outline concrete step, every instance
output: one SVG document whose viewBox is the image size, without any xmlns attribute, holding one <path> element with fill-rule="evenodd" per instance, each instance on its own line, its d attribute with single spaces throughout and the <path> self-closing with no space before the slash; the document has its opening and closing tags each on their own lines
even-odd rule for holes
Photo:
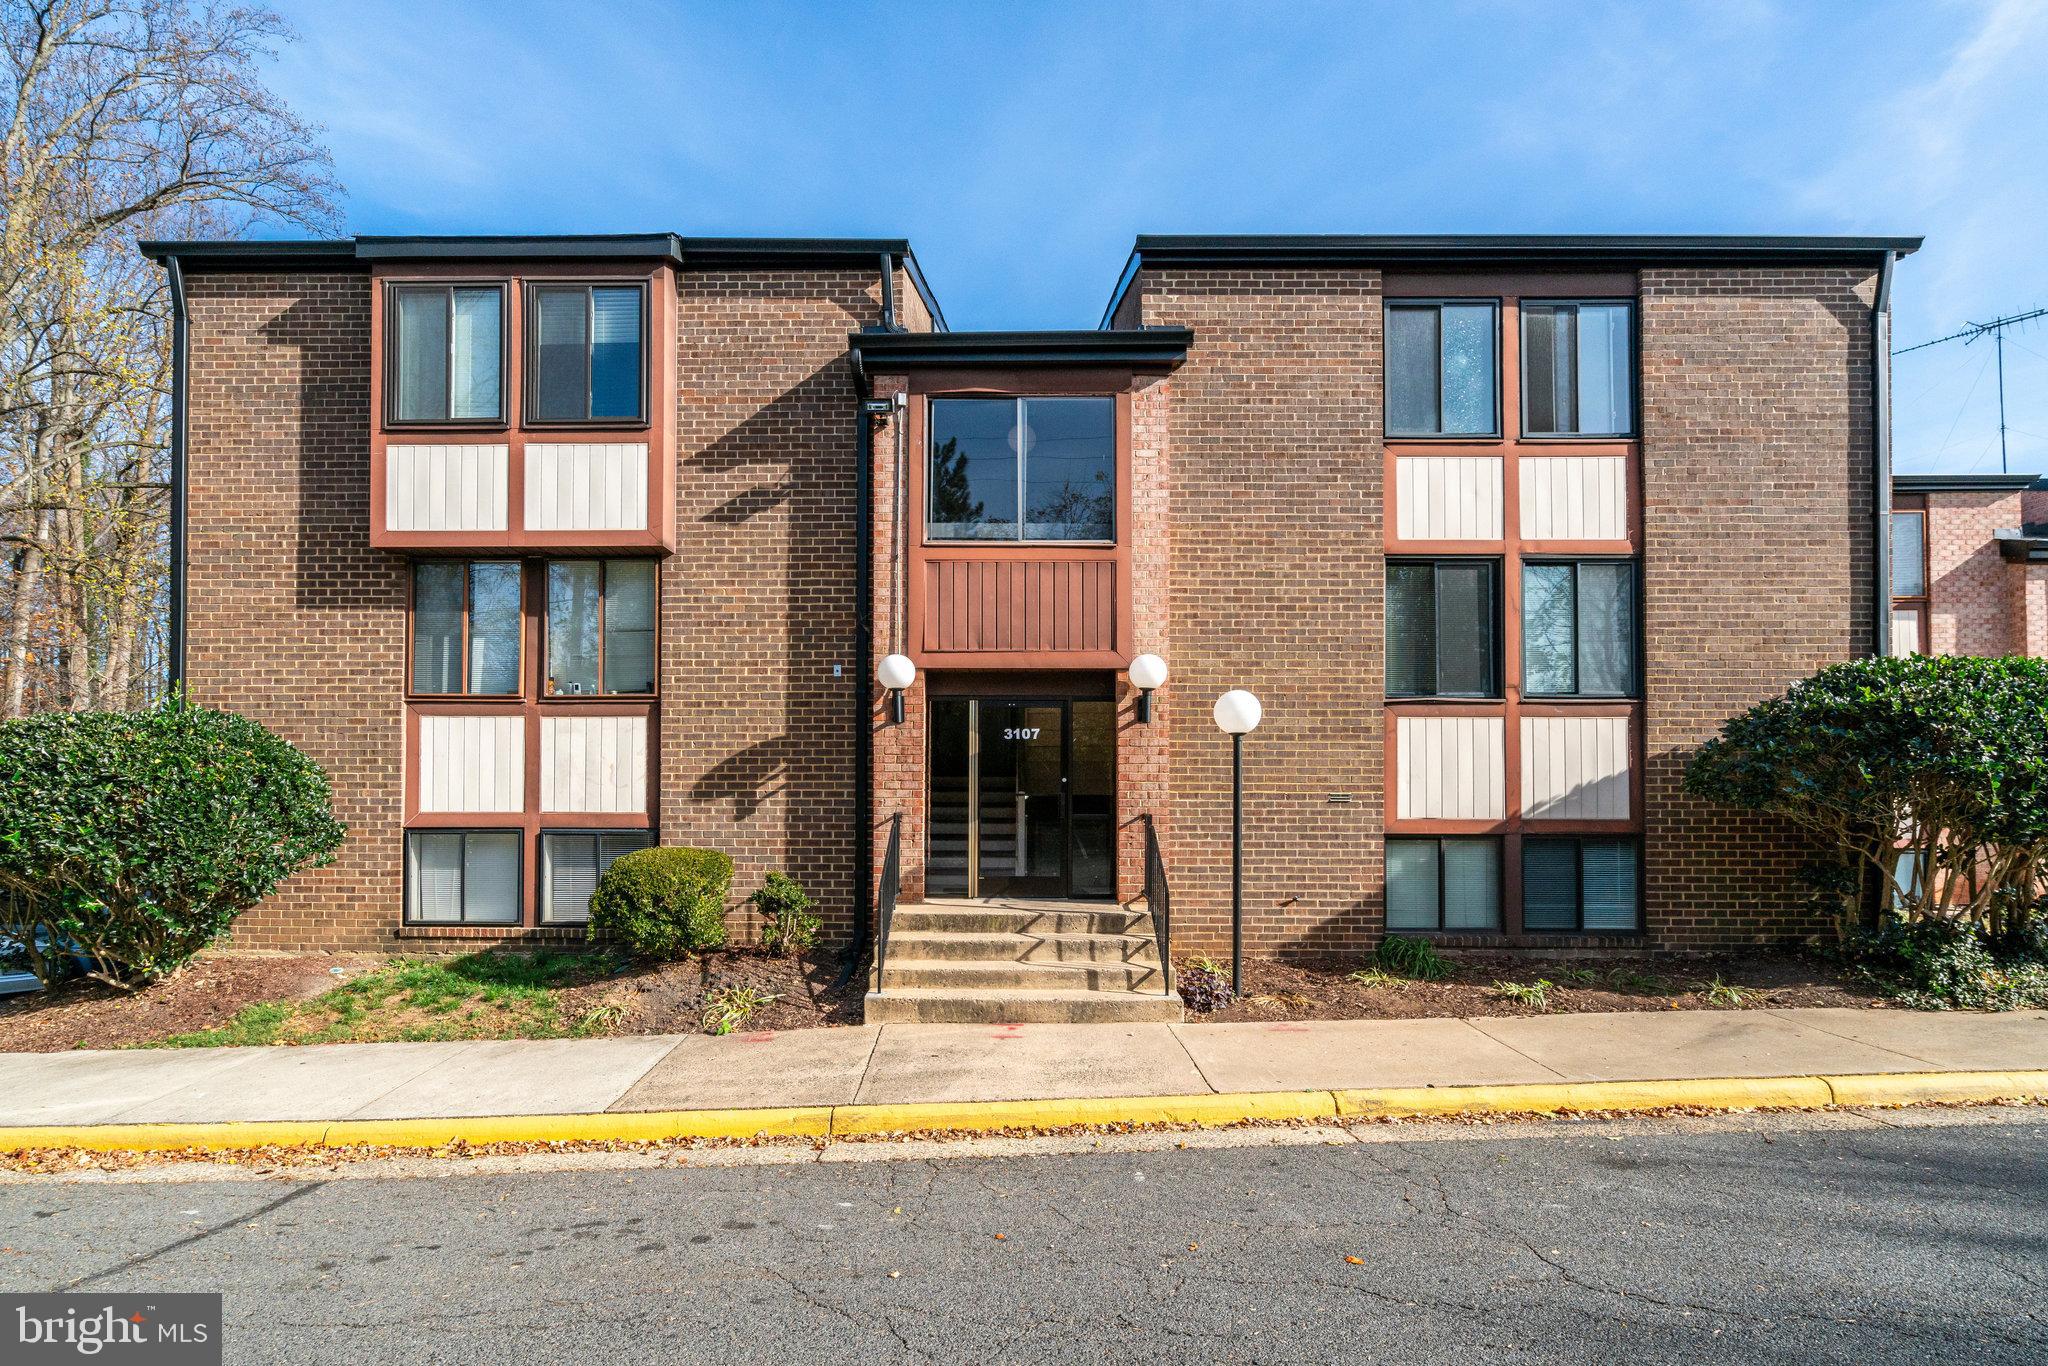
<svg viewBox="0 0 2048 1366">
<path fill-rule="evenodd" d="M 1076 990 L 1002 990 L 893 987 L 882 993 L 870 991 L 864 999 L 864 1020 L 871 1024 L 906 1022 L 939 1023 L 1094 1023 L 1178 1022 L 1184 1017 L 1178 997 L 1149 993 Z"/>
<path fill-rule="evenodd" d="M 1149 912 L 1128 910 L 1105 902 L 1100 908 L 1065 905 L 1054 907 L 1005 906 L 964 903 L 906 903 L 895 908 L 891 933 L 945 932 L 950 933 L 1152 935 Z"/>
<path fill-rule="evenodd" d="M 1149 935 L 1074 933 L 1032 934 L 992 932 L 928 931 L 898 931 L 893 932 L 888 951 L 890 963 L 941 960 L 1064 962 L 1112 962 L 1158 964 L 1157 945 Z"/>
<path fill-rule="evenodd" d="M 922 987 L 1026 991 L 1035 990 L 1085 990 L 1115 992 L 1146 991 L 1163 993 L 1162 975 L 1157 963 L 984 960 L 943 960 L 901 961 L 894 955 L 893 946 L 880 985 L 885 992 L 896 987 Z"/>
</svg>

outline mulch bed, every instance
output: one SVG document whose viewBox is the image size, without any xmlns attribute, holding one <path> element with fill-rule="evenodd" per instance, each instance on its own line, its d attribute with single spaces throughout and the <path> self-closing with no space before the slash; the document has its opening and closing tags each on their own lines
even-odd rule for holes
<svg viewBox="0 0 2048 1366">
<path fill-rule="evenodd" d="M 1887 1003 L 1824 959 L 1801 953 L 1757 953 L 1674 957 L 1615 957 L 1552 959 L 1493 953 L 1461 952 L 1446 955 L 1454 970 L 1444 981 L 1372 986 L 1350 980 L 1350 974 L 1373 967 L 1370 959 L 1339 957 L 1245 960 L 1245 999 L 1212 1013 L 1188 1012 L 1189 1021 L 1219 1023 L 1255 1021 L 1510 1016 L 1557 1013 L 1840 1006 L 1871 1008 Z M 1542 1006 L 1511 999 L 1495 990 L 1495 982 L 1530 984 L 1549 981 Z M 1740 995 L 1740 1002 L 1710 995 L 1705 986 L 1717 979 Z"/>
<path fill-rule="evenodd" d="M 207 954 L 173 976 L 135 992 L 125 992 L 88 980 L 75 980 L 48 991 L 0 997 L 0 1052 L 55 1052 L 81 1048 L 116 1048 L 224 1025 L 243 1007 L 260 1002 L 306 1000 L 331 989 L 343 979 L 329 970 L 337 968 L 352 975 L 376 960 L 347 955 Z"/>
<path fill-rule="evenodd" d="M 867 977 L 864 965 L 856 969 L 843 986 L 833 989 L 844 962 L 840 951 L 823 948 L 787 959 L 744 950 L 718 952 L 678 963 L 629 965 L 611 976 L 566 990 L 561 1001 L 563 1017 L 573 1019 L 596 1007 L 617 1006 L 621 1014 L 602 1031 L 610 1035 L 696 1033 L 702 1030 L 701 1018 L 707 993 L 721 987 L 751 987 L 772 993 L 778 998 L 755 1012 L 743 1027 L 748 1030 L 783 1030 L 860 1024 Z"/>
</svg>

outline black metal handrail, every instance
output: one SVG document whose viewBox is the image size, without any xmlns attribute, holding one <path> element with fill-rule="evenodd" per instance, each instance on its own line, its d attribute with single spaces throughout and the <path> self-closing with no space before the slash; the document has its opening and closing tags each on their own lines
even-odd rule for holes
<svg viewBox="0 0 2048 1366">
<path fill-rule="evenodd" d="M 890 833 L 881 874 L 877 908 L 879 924 L 875 963 L 875 992 L 884 991 L 884 973 L 895 909 L 900 892 L 901 832 L 901 813 L 891 815 Z"/>
<path fill-rule="evenodd" d="M 1145 817 L 1146 844 L 1145 849 L 1145 895 L 1149 912 L 1151 916 L 1167 994 L 1172 997 L 1176 989 L 1170 946 L 1170 893 L 1161 849 L 1152 817 L 1148 813 Z"/>
</svg>

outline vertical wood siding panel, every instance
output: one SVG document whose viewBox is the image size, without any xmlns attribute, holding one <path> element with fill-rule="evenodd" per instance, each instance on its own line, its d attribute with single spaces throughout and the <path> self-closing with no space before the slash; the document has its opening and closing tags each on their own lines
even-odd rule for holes
<svg viewBox="0 0 2048 1366">
<path fill-rule="evenodd" d="M 1399 716 L 1396 736 L 1395 815 L 1403 819 L 1501 820 L 1505 815 L 1503 720 L 1497 717 Z"/>
<path fill-rule="evenodd" d="M 1401 539 L 1442 540 L 1493 540 L 1501 538 L 1503 495 L 1500 460 L 1494 457 L 1404 456 L 1396 459 L 1396 532 Z"/>
<path fill-rule="evenodd" d="M 1522 797 L 1525 815 L 1532 819 L 1616 820 L 1629 819 L 1631 750 L 1627 717 L 1524 717 L 1522 721 L 1523 761 Z"/>
<path fill-rule="evenodd" d="M 1628 509 L 1626 486 L 1626 459 L 1618 456 L 1526 456 L 1521 459 L 1522 500 L 1521 525 L 1525 540 L 1623 540 L 1628 536 Z"/>
<path fill-rule="evenodd" d="M 424 715 L 419 720 L 419 807 L 422 811 L 513 812 L 523 810 L 523 734 L 518 716 L 466 716 Z"/>
<path fill-rule="evenodd" d="M 648 526 L 647 445 L 639 443 L 534 442 L 526 446 L 527 474 L 527 525 L 534 530 L 642 530 Z"/>
<path fill-rule="evenodd" d="M 552 813 L 638 813 L 647 810 L 647 718 L 637 716 L 550 716 L 542 719 L 542 810 Z"/>
<path fill-rule="evenodd" d="M 386 529 L 393 531 L 451 531 L 504 530 L 508 524 L 505 492 L 509 451 L 504 445 L 419 445 L 397 444 L 385 448 Z"/>
</svg>

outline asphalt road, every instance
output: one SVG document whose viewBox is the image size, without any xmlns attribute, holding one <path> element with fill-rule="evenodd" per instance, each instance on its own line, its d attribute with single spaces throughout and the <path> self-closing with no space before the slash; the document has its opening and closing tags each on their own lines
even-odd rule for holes
<svg viewBox="0 0 2048 1366">
<path fill-rule="evenodd" d="M 237 1362 L 1048 1361 L 2007 1361 L 2048 1361 L 2048 1115 L 2008 1122 L 1938 1127 L 1683 1133 L 1667 1125 L 1530 1126 L 1514 1137 L 740 1167 L 181 1184 L 0 1185 L 0 1289 L 225 1290 L 228 1360 Z"/>
</svg>

